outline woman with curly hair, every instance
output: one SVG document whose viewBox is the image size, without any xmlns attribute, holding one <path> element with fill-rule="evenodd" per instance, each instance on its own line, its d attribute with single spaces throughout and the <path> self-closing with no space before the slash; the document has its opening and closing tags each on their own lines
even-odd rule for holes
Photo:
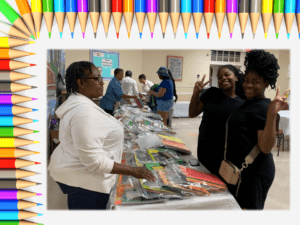
<svg viewBox="0 0 300 225">
<path fill-rule="evenodd" d="M 274 146 L 276 138 L 276 117 L 278 112 L 286 107 L 286 97 L 288 90 L 280 97 L 280 89 L 278 86 L 276 96 L 272 101 L 265 97 L 265 90 L 269 85 L 274 90 L 277 79 L 279 66 L 277 60 L 274 55 L 262 50 L 254 50 L 247 52 L 244 64 L 246 68 L 243 86 L 247 100 L 242 106 L 229 117 L 228 124 L 228 142 L 226 154 L 226 159 L 241 169 L 247 155 L 257 145 L 260 151 L 254 162 L 242 171 L 241 180 L 240 185 L 234 185 L 228 184 L 229 191 L 234 195 L 241 208 L 246 209 L 263 209 L 268 192 L 274 179 L 275 171 L 275 167 L 271 151 Z"/>
<path fill-rule="evenodd" d="M 199 132 L 197 154 L 198 159 L 212 174 L 218 174 L 218 173 L 224 154 L 223 150 L 225 142 L 225 136 L 224 134 L 226 122 L 229 116 L 239 107 L 243 104 L 245 97 L 242 84 L 244 79 L 244 74 L 238 69 L 232 65 L 228 64 L 219 68 L 217 75 L 219 88 L 213 87 L 210 88 L 198 98 L 201 92 L 208 82 L 204 83 L 205 75 L 201 81 L 196 82 L 192 98 L 189 107 L 189 117 L 194 118 L 203 112 L 203 117 L 199 128 Z"/>
</svg>

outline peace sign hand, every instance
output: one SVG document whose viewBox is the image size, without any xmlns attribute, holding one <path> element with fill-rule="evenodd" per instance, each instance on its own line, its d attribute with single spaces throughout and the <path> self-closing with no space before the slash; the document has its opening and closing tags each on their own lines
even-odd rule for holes
<svg viewBox="0 0 300 225">
<path fill-rule="evenodd" d="M 204 83 L 204 82 L 206 75 L 207 74 L 205 74 L 202 79 L 201 81 L 197 81 L 195 84 L 194 89 L 194 93 L 200 94 L 200 93 L 203 89 L 209 82 L 210 81 L 208 81 Z"/>
<path fill-rule="evenodd" d="M 287 89 L 281 97 L 280 94 L 280 87 L 278 87 L 277 90 L 276 95 L 272 102 L 270 104 L 268 108 L 269 113 L 270 113 L 274 116 L 276 116 L 278 112 L 285 109 L 287 105 L 286 99 L 287 101 L 288 94 L 290 91 L 290 89 Z"/>
</svg>

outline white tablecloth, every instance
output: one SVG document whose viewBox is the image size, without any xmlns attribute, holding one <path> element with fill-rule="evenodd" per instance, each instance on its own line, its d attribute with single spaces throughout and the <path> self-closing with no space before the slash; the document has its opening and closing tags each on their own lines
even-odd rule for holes
<svg viewBox="0 0 300 225">
<path fill-rule="evenodd" d="M 283 110 L 279 112 L 280 117 L 279 128 L 280 129 L 282 129 L 285 136 L 289 136 L 290 134 L 290 128 L 289 124 L 290 118 L 290 111 L 288 110 Z"/>
</svg>

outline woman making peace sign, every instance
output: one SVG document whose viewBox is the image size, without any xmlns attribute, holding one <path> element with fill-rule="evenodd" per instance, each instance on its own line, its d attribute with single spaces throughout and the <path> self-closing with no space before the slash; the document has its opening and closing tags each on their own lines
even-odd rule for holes
<svg viewBox="0 0 300 225">
<path fill-rule="evenodd" d="M 280 97 L 280 88 L 277 89 L 276 96 L 273 101 L 265 97 L 265 90 L 269 85 L 274 90 L 277 79 L 279 66 L 276 58 L 271 54 L 262 50 L 255 50 L 247 52 L 244 64 L 246 65 L 245 78 L 243 86 L 247 100 L 237 111 L 233 113 L 228 122 L 228 142 L 226 158 L 240 169 L 245 161 L 245 157 L 248 155 L 255 145 L 258 145 L 260 152 L 252 164 L 242 171 L 241 181 L 237 196 L 236 197 L 237 185 L 228 185 L 229 191 L 234 195 L 241 208 L 250 209 L 263 209 L 269 188 L 271 187 L 275 173 L 275 167 L 271 151 L 274 146 L 276 137 L 276 117 L 278 112 L 287 106 L 286 97 L 288 90 Z"/>
</svg>

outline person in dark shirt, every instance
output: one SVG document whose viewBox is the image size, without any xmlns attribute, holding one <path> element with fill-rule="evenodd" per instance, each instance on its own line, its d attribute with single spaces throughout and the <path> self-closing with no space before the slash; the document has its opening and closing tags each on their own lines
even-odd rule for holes
<svg viewBox="0 0 300 225">
<path fill-rule="evenodd" d="M 197 154 L 198 160 L 212 173 L 217 175 L 222 161 L 224 157 L 225 133 L 226 122 L 229 116 L 239 107 L 243 104 L 245 97 L 242 85 L 243 84 L 244 74 L 238 69 L 232 65 L 223 65 L 218 71 L 217 75 L 219 88 L 213 87 L 210 88 L 199 97 L 200 94 L 203 89 L 209 82 L 204 83 L 205 75 L 201 81 L 196 82 L 194 89 L 192 98 L 189 107 L 189 117 L 194 118 L 203 112 L 203 117 L 199 128 L 199 132 Z"/>
<path fill-rule="evenodd" d="M 279 66 L 274 55 L 262 50 L 255 50 L 247 52 L 244 64 L 246 67 L 245 78 L 243 86 L 247 99 L 245 103 L 235 112 L 230 117 L 228 121 L 228 143 L 226 155 L 226 159 L 239 168 L 243 168 L 241 164 L 245 162 L 245 158 L 256 145 L 260 148 L 260 154 L 255 158 L 254 162 L 242 171 L 241 183 L 237 193 L 237 185 L 232 185 L 228 184 L 228 189 L 235 197 L 241 208 L 246 209 L 263 209 L 266 198 L 275 176 L 275 167 L 271 151 L 274 146 L 276 138 L 276 117 L 278 112 L 287 106 L 286 97 L 288 90 L 280 97 L 280 87 L 277 88 L 276 97 L 272 101 L 265 97 L 265 91 L 268 86 L 275 90 Z"/>
</svg>

